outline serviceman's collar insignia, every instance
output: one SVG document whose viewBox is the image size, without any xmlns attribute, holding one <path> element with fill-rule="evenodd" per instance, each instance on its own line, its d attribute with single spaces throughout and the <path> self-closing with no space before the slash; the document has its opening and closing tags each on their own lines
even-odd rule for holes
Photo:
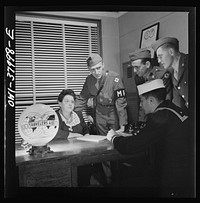
<svg viewBox="0 0 200 203">
<path fill-rule="evenodd" d="M 114 82 L 115 80 L 115 82 L 119 82 L 119 78 L 115 78 Z"/>
</svg>

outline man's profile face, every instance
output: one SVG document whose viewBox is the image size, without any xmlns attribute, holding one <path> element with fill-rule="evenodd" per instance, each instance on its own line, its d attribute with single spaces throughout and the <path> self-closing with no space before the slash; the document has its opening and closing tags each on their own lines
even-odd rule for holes
<svg viewBox="0 0 200 203">
<path fill-rule="evenodd" d="M 101 78 L 103 74 L 104 66 L 103 62 L 99 62 L 99 63 L 91 67 L 89 67 L 89 69 L 91 73 L 96 79 L 100 79 Z"/>
<path fill-rule="evenodd" d="M 134 72 L 140 77 L 142 77 L 147 71 L 148 67 L 146 66 L 147 65 L 142 63 L 142 59 L 138 59 L 133 61 L 131 62 L 133 63 L 131 63 L 134 69 Z"/>
<path fill-rule="evenodd" d="M 141 95 L 140 98 L 140 107 L 144 110 L 145 114 L 148 114 L 153 112 L 152 105 L 151 106 L 151 101 L 150 97 L 147 98 Z"/>
<path fill-rule="evenodd" d="M 158 63 L 166 69 L 170 68 L 172 65 L 173 61 L 173 57 L 170 53 L 169 48 L 165 48 L 159 47 L 156 52 L 158 61 Z"/>
</svg>

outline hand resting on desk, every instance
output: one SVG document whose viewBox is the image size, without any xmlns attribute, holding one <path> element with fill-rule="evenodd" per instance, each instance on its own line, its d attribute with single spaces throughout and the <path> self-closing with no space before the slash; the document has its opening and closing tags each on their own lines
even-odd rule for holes
<svg viewBox="0 0 200 203">
<path fill-rule="evenodd" d="M 106 136 L 109 141 L 111 141 L 113 137 L 114 136 L 118 134 L 112 129 L 108 131 L 107 136 Z"/>
<path fill-rule="evenodd" d="M 133 135 L 129 133 L 125 133 L 120 131 L 115 131 L 112 129 L 108 131 L 107 135 L 107 139 L 110 141 L 112 141 L 113 137 L 116 136 L 123 136 L 124 137 L 131 136 Z"/>
</svg>

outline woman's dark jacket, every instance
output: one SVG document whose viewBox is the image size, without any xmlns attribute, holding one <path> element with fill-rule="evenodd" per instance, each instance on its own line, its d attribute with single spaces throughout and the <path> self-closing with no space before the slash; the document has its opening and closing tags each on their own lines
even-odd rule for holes
<svg viewBox="0 0 200 203">
<path fill-rule="evenodd" d="M 72 126 L 72 130 L 70 130 L 70 127 L 66 125 L 64 121 L 63 121 L 59 112 L 60 109 L 58 109 L 57 111 L 56 109 L 57 116 L 58 114 L 59 122 L 59 128 L 57 133 L 55 137 L 54 136 L 54 140 L 57 139 L 67 139 L 69 135 L 69 132 L 76 133 L 80 133 L 80 134 L 84 135 L 88 133 L 89 133 L 89 131 L 88 127 L 85 122 L 83 117 L 82 112 L 75 112 L 78 116 L 80 120 L 80 123 L 74 126 Z"/>
</svg>

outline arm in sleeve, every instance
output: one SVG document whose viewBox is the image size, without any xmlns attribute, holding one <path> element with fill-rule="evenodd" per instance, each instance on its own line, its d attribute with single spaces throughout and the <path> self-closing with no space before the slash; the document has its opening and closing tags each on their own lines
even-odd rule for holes
<svg viewBox="0 0 200 203">
<path fill-rule="evenodd" d="M 155 68 L 157 67 L 152 68 L 154 69 L 154 74 L 156 79 L 162 79 L 165 86 L 167 95 L 166 94 L 166 99 L 170 100 L 171 101 L 172 101 L 173 95 L 173 90 L 172 75 L 173 70 L 171 69 L 167 70 L 163 68 L 159 67 Z"/>
<path fill-rule="evenodd" d="M 89 134 L 89 129 L 86 123 L 85 124 L 85 120 L 84 120 L 82 112 L 76 112 L 78 115 L 80 119 L 80 124 L 82 127 L 82 133 L 80 134 L 86 135 L 84 134 Z"/>
<path fill-rule="evenodd" d="M 122 80 L 120 78 L 116 77 L 114 80 L 114 93 L 115 105 L 117 110 L 119 121 L 120 126 L 126 125 L 127 123 L 127 105 L 126 94 L 124 86 Z"/>
<path fill-rule="evenodd" d="M 77 96 L 75 104 L 75 106 L 74 110 L 77 111 L 81 111 L 86 108 L 87 102 L 90 97 L 91 96 L 89 91 L 88 89 L 87 82 L 87 78 L 83 86 L 83 87 L 79 96 Z"/>
<path fill-rule="evenodd" d="M 114 137 L 112 141 L 114 145 L 114 148 L 118 150 L 120 153 L 125 154 L 133 154 L 139 152 L 141 152 L 145 150 L 159 139 L 163 139 L 164 133 L 165 132 L 167 131 L 166 127 L 167 125 L 166 124 L 165 117 L 164 119 L 158 116 L 156 119 L 151 117 L 147 119 L 146 126 L 135 136 L 131 136 L 127 137 L 119 136 Z"/>
</svg>

